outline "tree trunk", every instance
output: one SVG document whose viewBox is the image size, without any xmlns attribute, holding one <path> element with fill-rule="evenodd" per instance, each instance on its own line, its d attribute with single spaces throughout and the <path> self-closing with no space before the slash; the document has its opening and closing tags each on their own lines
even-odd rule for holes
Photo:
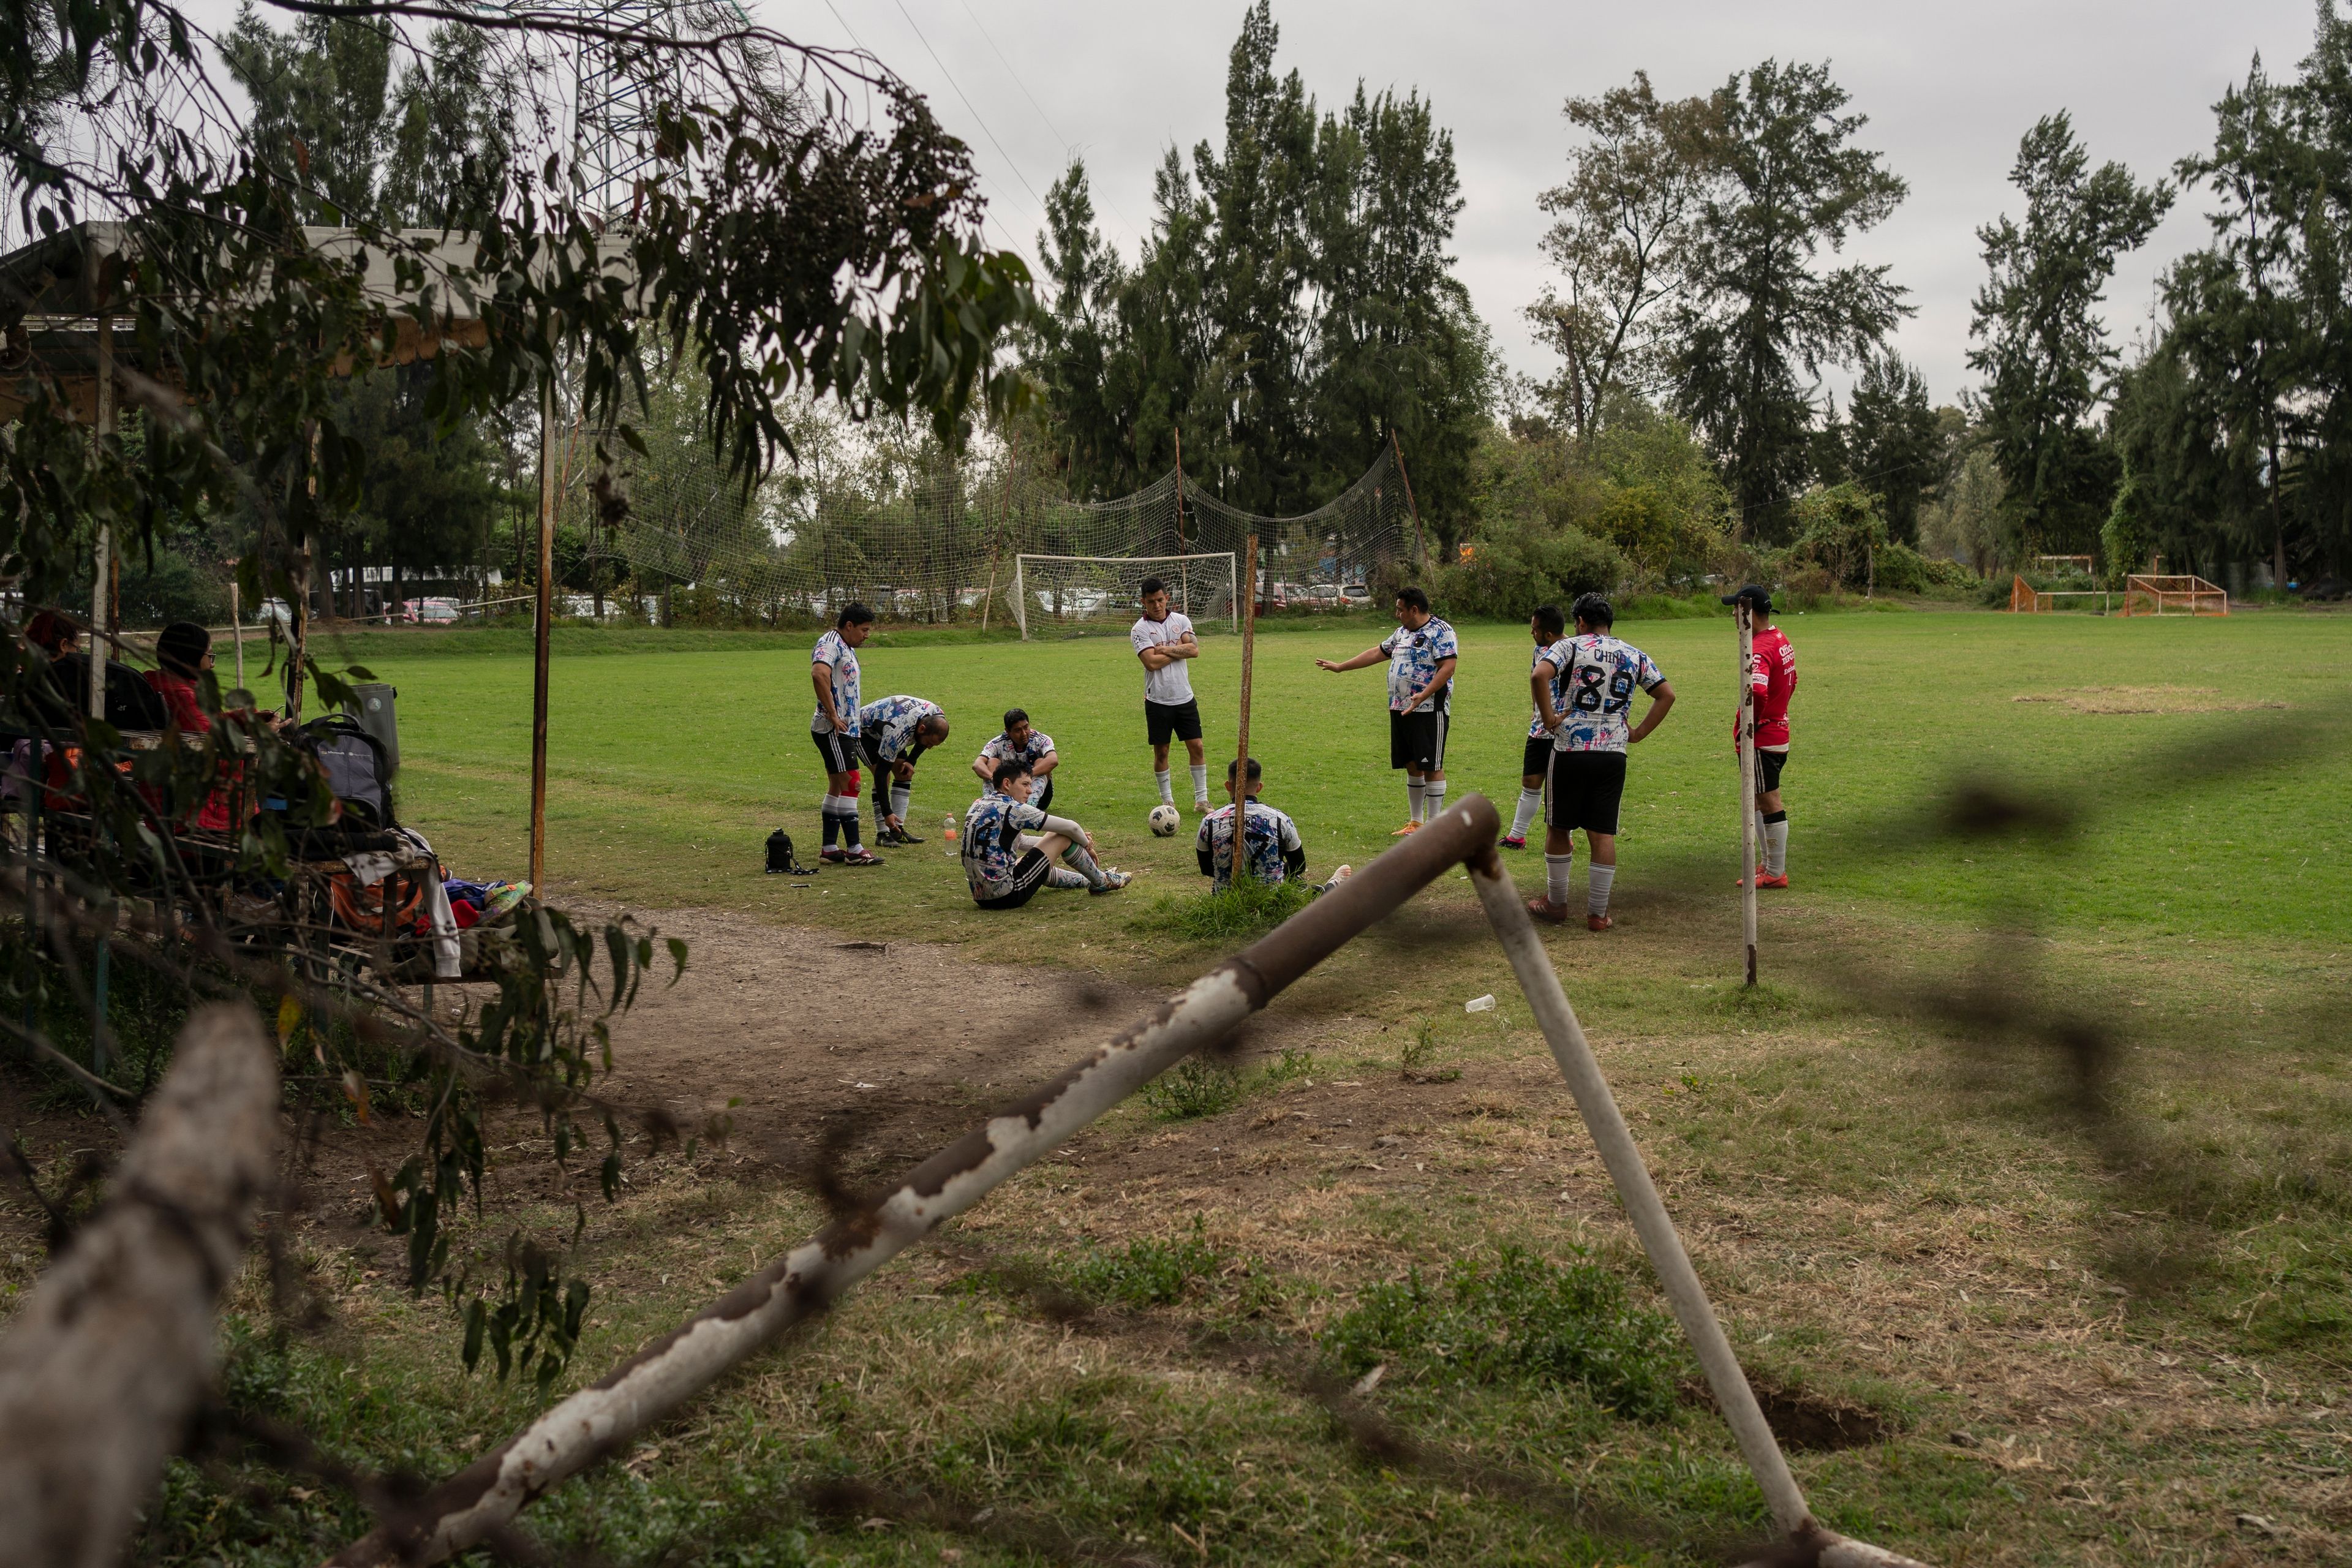
<svg viewBox="0 0 2352 1568">
<path fill-rule="evenodd" d="M 108 1203 L 37 1282 L 0 1346 L 0 1564 L 7 1568 L 101 1568 L 114 1562 L 214 1381 L 214 1310 L 218 1295 L 236 1273 L 257 1204 L 274 1178 L 279 1089 L 275 1058 L 248 1004 L 214 1004 L 197 1012 L 180 1034 L 173 1060 L 111 1185 Z"/>
</svg>

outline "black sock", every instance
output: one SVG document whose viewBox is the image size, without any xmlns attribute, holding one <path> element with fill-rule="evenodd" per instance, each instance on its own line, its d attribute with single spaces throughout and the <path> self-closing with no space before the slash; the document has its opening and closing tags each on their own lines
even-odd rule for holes
<svg viewBox="0 0 2352 1568">
<path fill-rule="evenodd" d="M 844 814 L 840 820 L 844 845 L 849 850 L 854 852 L 860 848 L 860 818 L 854 809 Z"/>
<path fill-rule="evenodd" d="M 839 833 L 839 819 L 835 811 L 832 800 L 829 796 L 821 817 L 823 837 L 822 841 L 824 847 L 833 847 L 836 846 Z"/>
</svg>

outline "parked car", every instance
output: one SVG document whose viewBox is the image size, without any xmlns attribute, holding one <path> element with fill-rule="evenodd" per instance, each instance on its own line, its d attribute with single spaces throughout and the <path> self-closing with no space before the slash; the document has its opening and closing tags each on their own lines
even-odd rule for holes
<svg viewBox="0 0 2352 1568">
<path fill-rule="evenodd" d="M 460 600 L 446 597 L 429 597 L 404 601 L 400 607 L 400 621 L 408 624 L 454 624 L 461 618 Z"/>
<path fill-rule="evenodd" d="M 290 607 L 284 600 L 269 597 L 254 608 L 252 618 L 256 625 L 273 625 L 290 633 L 293 619 Z"/>
</svg>

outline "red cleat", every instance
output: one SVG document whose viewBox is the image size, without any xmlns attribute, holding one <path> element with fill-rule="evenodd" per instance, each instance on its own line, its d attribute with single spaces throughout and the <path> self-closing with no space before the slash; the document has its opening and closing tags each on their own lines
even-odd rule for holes
<svg viewBox="0 0 2352 1568">
<path fill-rule="evenodd" d="M 1526 900 L 1526 908 L 1532 918 L 1555 924 L 1564 924 L 1570 916 L 1567 905 L 1553 903 L 1547 896 Z"/>
<path fill-rule="evenodd" d="M 1525 837 L 1507 836 L 1499 839 L 1498 844 L 1500 847 L 1515 850 L 1524 850 L 1528 847 Z"/>
<path fill-rule="evenodd" d="M 1759 868 L 1756 879 L 1756 886 L 1759 889 L 1787 889 L 1790 885 L 1788 878 L 1785 874 L 1775 875 Z"/>
<path fill-rule="evenodd" d="M 1596 932 L 1604 932 L 1612 929 L 1613 921 L 1610 916 L 1600 914 L 1588 914 L 1587 925 L 1590 931 Z"/>
</svg>

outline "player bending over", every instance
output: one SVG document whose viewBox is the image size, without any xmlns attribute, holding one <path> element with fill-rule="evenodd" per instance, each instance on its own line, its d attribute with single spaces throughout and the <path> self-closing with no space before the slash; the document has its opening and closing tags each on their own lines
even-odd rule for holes
<svg viewBox="0 0 2352 1568">
<path fill-rule="evenodd" d="M 1083 887 L 1097 896 L 1128 886 L 1132 877 L 1115 868 L 1100 867 L 1094 858 L 1092 837 L 1076 822 L 1049 815 L 1029 801 L 1035 779 L 1023 763 L 1009 761 L 999 763 L 992 776 L 992 790 L 972 804 L 965 819 L 961 856 L 972 896 L 981 909 L 1016 909 L 1025 904 L 1041 885 L 1073 889 Z M 1051 864 L 1057 856 L 1065 865 Z"/>
<path fill-rule="evenodd" d="M 1787 889 L 1786 857 L 1788 836 L 1787 814 L 1780 786 L 1790 749 L 1790 732 L 1788 711 L 1798 679 L 1792 647 L 1782 630 L 1770 623 L 1770 596 L 1765 588 L 1750 584 L 1721 601 L 1728 605 L 1746 600 L 1751 611 L 1751 650 L 1747 681 L 1753 695 L 1756 757 L 1754 808 L 1758 812 L 1762 864 L 1757 868 L 1756 886 L 1760 889 Z M 1735 712 L 1734 754 L 1737 758 L 1738 718 Z"/>
<path fill-rule="evenodd" d="M 1406 823 L 1391 836 L 1406 836 L 1443 810 L 1444 790 L 1444 760 L 1450 712 L 1452 680 L 1459 656 L 1454 628 L 1432 614 L 1425 592 L 1415 586 L 1398 591 L 1392 608 L 1399 628 L 1374 647 L 1344 661 L 1315 660 L 1318 668 L 1337 672 L 1364 668 L 1387 657 L 1392 768 L 1406 770 L 1410 816 Z"/>
<path fill-rule="evenodd" d="M 865 707 L 860 713 L 860 750 L 873 772 L 879 842 L 888 847 L 923 843 L 906 826 L 915 766 L 925 751 L 945 742 L 950 729 L 942 709 L 925 699 L 894 694 Z"/>
<path fill-rule="evenodd" d="M 1261 803 L 1262 766 L 1255 757 L 1248 762 L 1246 815 L 1242 852 L 1242 874 L 1271 886 L 1305 877 L 1307 858 L 1296 823 L 1284 812 Z M 1234 872 L 1231 856 L 1235 805 L 1218 806 L 1202 821 L 1196 838 L 1196 857 L 1202 875 L 1212 878 L 1213 891 L 1223 891 L 1230 885 Z M 1351 866 L 1340 865 L 1331 878 L 1312 889 L 1309 897 L 1318 897 L 1351 875 Z M 1225 788 L 1230 796 L 1234 791 L 1238 763 L 1228 763 Z"/>
<path fill-rule="evenodd" d="M 1553 735 L 1544 727 L 1543 711 L 1538 703 L 1523 748 L 1522 784 L 1510 830 L 1500 841 L 1504 848 L 1525 849 L 1527 830 L 1542 806 L 1544 787 L 1553 752 Z M 1549 648 L 1565 634 L 1565 618 L 1557 605 L 1540 605 L 1531 616 L 1529 628 L 1534 644 L 1534 662 L 1542 665 Z M 1565 700 L 1565 689 L 1556 670 L 1551 693 L 1555 710 Z"/>
<path fill-rule="evenodd" d="M 1024 710 L 1014 708 L 1004 711 L 1003 731 L 986 744 L 971 766 L 985 789 L 992 786 L 996 764 L 1013 760 L 1024 763 L 1040 786 L 1032 802 L 1041 810 L 1050 810 L 1054 796 L 1052 773 L 1059 763 L 1052 737 L 1034 728 Z"/>
<path fill-rule="evenodd" d="M 1571 606 L 1577 635 L 1556 643 L 1536 664 L 1530 678 L 1531 694 L 1553 742 L 1546 854 L 1547 893 L 1527 902 L 1531 915 L 1556 923 L 1566 921 L 1574 829 L 1584 829 L 1589 847 L 1588 928 L 1597 933 L 1612 928 L 1607 910 L 1616 867 L 1615 843 L 1629 746 L 1645 739 L 1663 721 L 1675 700 L 1672 689 L 1647 655 L 1612 636 L 1613 611 L 1605 597 L 1587 593 Z M 1652 695 L 1651 705 L 1638 726 L 1628 722 L 1633 693 L 1637 689 Z M 1565 703 L 1552 695 L 1564 687 Z"/>
<path fill-rule="evenodd" d="M 885 863 L 864 848 L 860 841 L 857 770 L 860 759 L 860 673 L 856 652 L 871 633 L 875 617 L 871 608 L 853 601 L 839 613 L 835 628 L 820 637 L 813 650 L 811 674 L 817 703 L 810 729 L 826 774 L 827 786 L 822 811 L 822 862 L 837 865 L 875 867 Z"/>
<path fill-rule="evenodd" d="M 1209 810 L 1207 775 L 1199 709 L 1184 662 L 1198 658 L 1201 650 L 1190 617 L 1171 610 L 1166 583 L 1155 576 L 1144 578 L 1139 585 L 1142 615 L 1130 629 L 1131 644 L 1146 671 L 1144 709 L 1160 800 L 1174 804 L 1169 758 L 1171 739 L 1182 739 L 1188 754 L 1196 814 Z"/>
</svg>

